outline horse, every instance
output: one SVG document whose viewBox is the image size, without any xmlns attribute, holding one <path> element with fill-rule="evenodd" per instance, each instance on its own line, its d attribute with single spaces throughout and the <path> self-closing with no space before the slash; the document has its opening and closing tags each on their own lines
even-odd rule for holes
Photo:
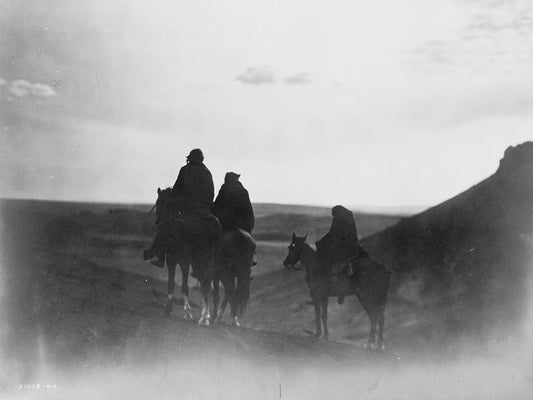
<svg viewBox="0 0 533 400">
<path fill-rule="evenodd" d="M 213 283 L 214 290 L 213 294 L 214 308 L 217 312 L 215 322 L 222 322 L 225 309 L 228 302 L 230 303 L 232 322 L 233 326 L 240 326 L 239 320 L 243 315 L 245 311 L 249 300 L 250 292 L 250 272 L 256 247 L 256 243 L 251 234 L 239 228 L 236 228 L 222 233 L 218 245 L 215 258 L 215 275 Z M 224 299 L 218 308 L 219 298 L 219 283 L 222 282 L 224 289 Z"/>
<path fill-rule="evenodd" d="M 184 319 L 193 319 L 191 308 L 188 298 L 189 294 L 188 279 L 190 268 L 192 267 L 193 276 L 197 278 L 200 283 L 202 298 L 202 310 L 199 324 L 208 326 L 210 322 L 210 313 L 208 300 L 214 273 L 214 262 L 215 246 L 221 231 L 221 227 L 217 218 L 211 215 L 203 214 L 187 216 L 178 211 L 172 197 L 172 188 L 162 190 L 158 188 L 158 197 L 155 205 L 157 222 L 161 224 L 167 224 L 168 236 L 165 247 L 165 261 L 168 271 L 168 294 L 165 309 L 165 315 L 170 315 L 173 306 L 174 298 L 176 267 L 179 263 L 182 274 L 182 285 L 181 289 L 184 300 Z"/>
<path fill-rule="evenodd" d="M 342 268 L 337 266 L 333 268 L 325 266 L 314 249 L 306 242 L 307 236 L 298 237 L 293 233 L 292 240 L 288 248 L 288 254 L 283 264 L 286 269 L 294 271 L 301 269 L 294 266 L 300 261 L 306 272 L 306 280 L 315 309 L 316 335 L 319 339 L 322 335 L 322 324 L 324 328 L 323 338 L 328 339 L 327 312 L 328 298 L 342 294 L 346 296 L 354 294 L 358 298 L 370 320 L 371 329 L 365 347 L 374 350 L 384 350 L 385 346 L 383 337 L 384 323 L 384 315 L 390 278 L 390 274 L 384 266 L 371 259 L 368 255 L 350 260 L 354 274 L 349 276 L 341 273 Z"/>
</svg>

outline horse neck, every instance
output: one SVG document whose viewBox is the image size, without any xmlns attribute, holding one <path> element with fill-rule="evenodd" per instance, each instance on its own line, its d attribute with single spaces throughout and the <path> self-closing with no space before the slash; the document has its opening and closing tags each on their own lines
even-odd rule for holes
<svg viewBox="0 0 533 400">
<path fill-rule="evenodd" d="M 318 257 L 318 254 L 312 249 L 310 245 L 306 243 L 303 247 L 301 257 L 302 264 L 307 268 L 311 269 L 319 266 L 320 265 L 320 261 Z"/>
<path fill-rule="evenodd" d="M 158 208 L 158 214 L 157 216 L 160 222 L 166 223 L 171 221 L 173 215 L 173 211 L 170 204 L 168 203 L 162 203 Z"/>
</svg>

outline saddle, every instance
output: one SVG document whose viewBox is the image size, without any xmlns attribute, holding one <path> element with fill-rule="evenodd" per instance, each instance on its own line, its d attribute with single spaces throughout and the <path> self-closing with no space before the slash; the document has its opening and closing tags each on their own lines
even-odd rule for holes
<svg viewBox="0 0 533 400">
<path fill-rule="evenodd" d="M 196 237 L 200 236 L 205 237 L 212 237 L 217 236 L 220 232 L 220 224 L 217 218 L 207 210 L 195 210 L 195 212 L 187 211 L 178 211 L 173 214 L 172 229 L 172 235 L 174 238 L 181 237 Z"/>
<path fill-rule="evenodd" d="M 367 251 L 361 246 L 359 246 L 357 254 L 351 257 L 340 262 L 334 263 L 332 265 L 332 275 L 343 274 L 350 276 L 355 274 L 354 263 L 360 259 L 367 258 L 369 255 Z"/>
</svg>

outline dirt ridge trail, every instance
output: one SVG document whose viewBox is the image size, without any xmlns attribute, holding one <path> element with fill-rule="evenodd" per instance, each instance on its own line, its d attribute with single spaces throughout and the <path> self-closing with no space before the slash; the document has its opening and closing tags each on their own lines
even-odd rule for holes
<svg viewBox="0 0 533 400">
<path fill-rule="evenodd" d="M 239 329 L 224 325 L 207 328 L 198 326 L 195 322 L 183 320 L 180 306 L 175 307 L 171 318 L 162 317 L 167 283 L 150 275 L 153 267 L 146 265 L 146 275 L 102 265 L 92 260 L 89 253 L 80 252 L 76 237 L 50 243 L 50 214 L 42 211 L 26 213 L 8 212 L 4 209 L 2 221 L 3 237 L 2 268 L 8 284 L 2 294 L 2 314 L 3 328 L 0 332 L 1 356 L 13 366 L 8 371 L 0 370 L 0 374 L 15 375 L 24 380 L 32 379 L 43 365 L 54 366 L 67 370 L 73 366 L 88 363 L 99 355 L 116 363 L 131 361 L 140 363 L 155 360 L 194 357 L 197 353 L 212 349 L 215 353 L 273 362 L 288 360 L 315 360 L 328 363 L 359 362 L 394 362 L 395 356 L 391 354 L 373 354 L 361 348 L 342 343 L 320 341 L 306 335 L 292 335 L 271 330 L 258 330 L 246 326 Z M 63 233 L 52 230 L 62 237 Z M 199 309 L 192 309 L 196 315 Z"/>
<path fill-rule="evenodd" d="M 61 264 L 51 263 L 42 271 L 40 279 L 41 293 L 46 293 L 47 301 L 40 311 L 47 322 L 45 329 L 49 337 L 68 336 L 72 346 L 73 338 L 84 354 L 89 355 L 100 347 L 121 348 L 129 342 L 129 346 L 145 343 L 145 352 L 166 353 L 175 349 L 182 355 L 184 348 L 195 349 L 214 346 L 218 351 L 236 350 L 241 356 L 247 354 L 271 359 L 298 358 L 306 359 L 311 358 L 335 360 L 346 360 L 355 357 L 367 360 L 388 357 L 382 355 L 378 356 L 357 347 L 335 342 L 328 343 L 311 338 L 272 331 L 257 330 L 244 327 L 239 329 L 225 325 L 216 325 L 210 328 L 200 327 L 193 321 L 183 321 L 180 307 L 176 307 L 171 318 L 162 317 L 164 300 L 153 293 L 164 293 L 165 283 L 132 273 L 99 267 L 91 262 L 75 256 L 61 256 Z M 162 349 L 149 349 L 150 345 L 158 343 Z M 55 339 L 54 344 L 61 346 L 62 342 Z"/>
<path fill-rule="evenodd" d="M 403 356 L 399 361 L 395 354 L 370 352 L 352 344 L 316 340 L 305 332 L 313 326 L 313 311 L 305 303 L 308 297 L 303 274 L 288 272 L 271 264 L 271 271 L 252 280 L 252 298 L 242 328 L 227 326 L 199 327 L 196 322 L 182 320 L 181 307 L 175 307 L 171 318 L 162 317 L 166 288 L 166 272 L 142 262 L 142 241 L 150 237 L 144 229 L 150 221 L 135 221 L 142 214 L 137 211 L 109 214 L 100 207 L 95 218 L 100 231 L 112 226 L 121 243 L 91 240 L 97 232 L 89 205 L 62 204 L 42 202 L 0 201 L 0 362 L 0 395 L 14 393 L 17 398 L 34 398 L 35 392 L 17 392 L 17 384 L 57 382 L 61 389 L 48 395 L 52 398 L 118 398 L 181 398 L 194 399 L 277 398 L 336 399 L 367 398 L 448 398 L 469 398 L 465 393 L 481 394 L 470 398 L 529 398 L 533 380 L 526 372 L 531 370 L 529 358 L 497 357 L 463 364 L 416 366 L 417 359 Z M 398 349 L 406 343 L 415 343 L 417 355 L 435 341 L 416 326 L 426 306 L 422 303 L 410 304 L 392 297 L 387 309 L 390 331 L 385 333 L 386 341 L 396 340 Z M 331 305 L 331 339 L 362 341 L 359 332 L 367 332 L 368 321 L 355 299 L 348 297 L 344 306 Z M 269 254 L 270 259 L 277 260 L 281 251 Z M 196 302 L 194 285 L 191 281 L 192 299 Z M 120 222 L 119 229 L 112 223 L 116 219 Z M 435 360 L 435 354 L 428 354 L 428 359 Z M 198 319 L 200 310 L 192 309 Z"/>
<path fill-rule="evenodd" d="M 273 363 L 282 363 L 290 361 L 315 361 L 328 364 L 383 362 L 392 363 L 397 359 L 392 353 L 376 354 L 358 347 L 341 343 L 321 341 L 311 337 L 241 327 L 237 328 L 224 324 L 212 326 L 208 328 L 199 326 L 196 321 L 184 321 L 178 306 L 171 317 L 163 317 L 163 300 L 154 295 L 154 289 L 163 291 L 165 284 L 133 273 L 101 267 L 81 257 L 57 253 L 41 259 L 43 266 L 35 271 L 33 323 L 40 335 L 18 344 L 25 349 L 34 348 L 33 356 L 27 354 L 24 361 L 35 370 L 28 369 L 24 371 L 28 380 L 43 364 L 65 370 L 92 362 L 94 358 L 100 357 L 119 365 L 125 361 L 140 364 L 149 364 L 151 360 L 193 359 L 202 354 L 211 352 L 215 354 Z M 20 355 L 15 347 L 11 357 L 16 358 Z"/>
</svg>

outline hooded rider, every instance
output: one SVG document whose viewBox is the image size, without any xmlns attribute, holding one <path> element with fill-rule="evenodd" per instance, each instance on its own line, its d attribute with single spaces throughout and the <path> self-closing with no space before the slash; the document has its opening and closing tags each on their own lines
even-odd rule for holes
<svg viewBox="0 0 533 400">
<path fill-rule="evenodd" d="M 338 205 L 332 208 L 332 214 L 333 220 L 329 232 L 316 243 L 317 251 L 320 258 L 326 266 L 331 267 L 336 264 L 346 263 L 350 265 L 349 260 L 355 257 L 362 256 L 367 254 L 363 247 L 359 243 L 356 226 L 353 214 L 350 210 L 340 205 Z M 344 296 L 342 292 L 337 299 L 340 305 L 344 300 Z M 348 267 L 348 275 L 352 274 L 351 267 Z"/>
<path fill-rule="evenodd" d="M 228 172 L 225 176 L 224 184 L 221 187 L 213 205 L 213 213 L 220 220 L 223 232 L 237 228 L 241 229 L 251 234 L 254 226 L 255 220 L 252 205 L 247 191 L 239 180 L 240 175 L 233 172 Z"/>
<path fill-rule="evenodd" d="M 176 181 L 172 189 L 172 193 L 173 201 L 176 205 L 178 211 L 182 213 L 185 217 L 210 215 L 214 196 L 214 186 L 212 176 L 209 170 L 203 162 L 204 160 L 203 152 L 199 149 L 193 149 L 186 158 L 186 165 L 181 168 Z M 166 243 L 170 232 L 170 224 L 161 222 L 157 226 L 157 232 L 151 248 L 144 251 L 144 259 L 149 260 L 154 265 L 163 269 Z"/>
<path fill-rule="evenodd" d="M 233 172 L 228 172 L 225 176 L 224 183 L 221 187 L 213 205 L 213 213 L 219 220 L 221 224 L 223 233 L 237 228 L 245 231 L 250 234 L 252 234 L 255 222 L 253 209 L 248 192 L 239 180 L 240 175 Z M 251 265 L 256 265 L 255 259 Z"/>
</svg>

